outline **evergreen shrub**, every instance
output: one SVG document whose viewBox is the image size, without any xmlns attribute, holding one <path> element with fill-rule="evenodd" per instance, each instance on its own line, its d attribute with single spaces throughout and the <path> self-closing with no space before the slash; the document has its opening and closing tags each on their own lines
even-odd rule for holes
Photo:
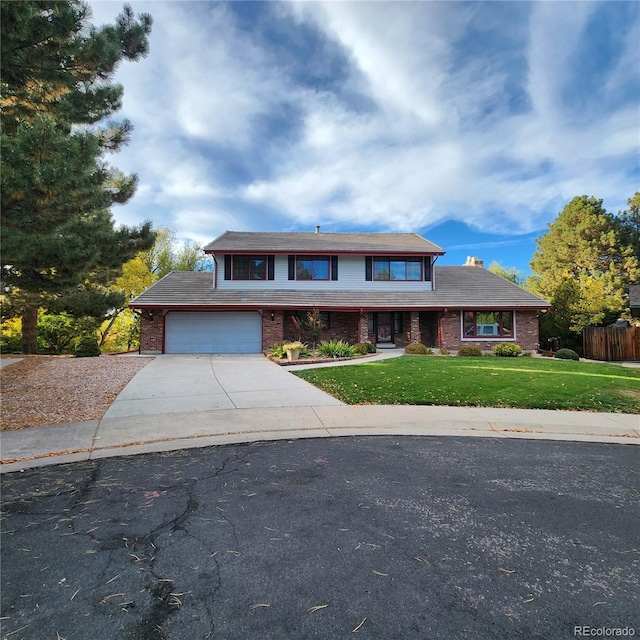
<svg viewBox="0 0 640 640">
<path fill-rule="evenodd" d="M 566 348 L 562 348 L 556 352 L 554 357 L 560 359 L 569 359 L 577 361 L 579 360 L 579 355 L 575 351 Z"/>
<path fill-rule="evenodd" d="M 482 352 L 480 348 L 475 346 L 469 345 L 465 345 L 460 347 L 457 353 L 458 356 L 469 357 L 482 357 Z"/>
</svg>

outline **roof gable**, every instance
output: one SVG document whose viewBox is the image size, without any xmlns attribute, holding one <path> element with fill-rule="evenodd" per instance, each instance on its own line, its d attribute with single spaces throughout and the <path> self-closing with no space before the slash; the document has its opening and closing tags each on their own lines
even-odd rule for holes
<svg viewBox="0 0 640 640">
<path fill-rule="evenodd" d="M 443 255 L 445 250 L 415 233 L 330 233 L 320 232 L 316 233 L 294 232 L 247 232 L 227 231 L 203 248 L 206 253 L 316 253 L 391 254 L 430 254 Z"/>
</svg>

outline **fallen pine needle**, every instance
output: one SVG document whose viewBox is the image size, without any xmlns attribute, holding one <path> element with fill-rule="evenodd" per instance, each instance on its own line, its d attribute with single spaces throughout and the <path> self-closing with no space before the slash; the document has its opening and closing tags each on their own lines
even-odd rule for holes
<svg viewBox="0 0 640 640">
<path fill-rule="evenodd" d="M 268 608 L 272 605 L 269 604 L 262 603 L 258 604 L 255 604 L 251 606 L 250 605 L 250 610 L 256 609 L 259 608 Z"/>
<path fill-rule="evenodd" d="M 122 597 L 126 595 L 127 594 L 122 593 L 118 593 L 116 594 L 112 594 L 104 597 L 101 601 L 103 604 L 107 602 L 111 599 L 117 597 Z"/>
<path fill-rule="evenodd" d="M 314 606 L 309 609 L 309 613 L 314 613 L 318 611 L 328 607 L 328 604 L 323 604 L 325 605 L 320 605 Z"/>
<path fill-rule="evenodd" d="M 355 627 L 352 631 L 351 633 L 357 633 L 362 628 L 368 618 L 364 617 L 360 624 Z"/>
<path fill-rule="evenodd" d="M 500 567 L 499 570 L 503 572 L 508 574 L 512 574 L 516 572 L 515 570 L 511 570 Z"/>
<path fill-rule="evenodd" d="M 77 589 L 71 597 L 70 600 L 73 600 L 78 593 L 79 593 L 80 589 Z"/>
<path fill-rule="evenodd" d="M 526 604 L 534 601 L 534 598 L 531 598 L 524 600 L 523 603 Z"/>
<path fill-rule="evenodd" d="M 105 584 L 109 584 L 114 581 L 122 575 L 120 574 L 118 574 L 115 576 L 105 583 Z"/>
<path fill-rule="evenodd" d="M 376 575 L 386 577 L 390 574 L 380 572 L 376 570 L 373 570 L 373 573 Z"/>
</svg>

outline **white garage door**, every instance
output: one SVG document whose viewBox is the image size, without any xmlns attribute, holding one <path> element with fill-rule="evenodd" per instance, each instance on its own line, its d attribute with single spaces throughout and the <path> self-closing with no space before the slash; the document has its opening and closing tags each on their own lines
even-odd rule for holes
<svg viewBox="0 0 640 640">
<path fill-rule="evenodd" d="M 262 328 L 261 315 L 256 312 L 169 312 L 165 319 L 165 353 L 258 353 L 262 351 Z"/>
</svg>

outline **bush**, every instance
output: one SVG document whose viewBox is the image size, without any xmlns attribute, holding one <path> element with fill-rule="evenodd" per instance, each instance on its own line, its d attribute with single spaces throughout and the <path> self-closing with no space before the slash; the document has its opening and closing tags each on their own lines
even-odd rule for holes
<svg viewBox="0 0 640 640">
<path fill-rule="evenodd" d="M 0 327 L 0 353 L 20 353 L 22 349 L 21 327 L 20 320 L 16 318 L 5 320 Z"/>
<path fill-rule="evenodd" d="M 338 358 L 341 357 L 348 357 L 356 355 L 356 352 L 354 348 L 346 342 L 342 340 L 333 340 L 329 341 L 324 341 L 319 344 L 318 351 L 319 355 L 326 357 Z"/>
<path fill-rule="evenodd" d="M 482 352 L 479 347 L 468 345 L 460 347 L 457 353 L 458 356 L 469 357 L 482 357 Z"/>
<path fill-rule="evenodd" d="M 495 355 L 499 357 L 517 357 L 522 354 L 522 348 L 518 345 L 514 343 L 505 342 L 494 346 L 492 350 Z"/>
<path fill-rule="evenodd" d="M 439 354 L 445 356 L 450 355 L 450 351 L 449 350 L 445 348 L 441 348 L 439 352 L 441 353 Z"/>
<path fill-rule="evenodd" d="M 376 351 L 375 345 L 368 343 L 357 343 L 353 345 L 354 352 L 358 355 L 366 355 L 370 353 L 375 353 Z"/>
<path fill-rule="evenodd" d="M 405 347 L 405 354 L 414 355 L 433 355 L 433 350 L 420 343 L 411 343 Z"/>
<path fill-rule="evenodd" d="M 271 346 L 268 352 L 269 356 L 280 359 L 285 358 L 286 354 L 282 346 L 286 343 L 282 341 Z"/>
<path fill-rule="evenodd" d="M 363 355 L 372 353 L 376 353 L 377 350 L 375 344 L 368 342 L 361 343 L 357 343 L 353 345 L 359 355 Z"/>
<path fill-rule="evenodd" d="M 562 359 L 569 359 L 577 361 L 579 360 L 579 356 L 574 350 L 563 348 L 558 350 L 555 354 L 555 358 Z"/>
<path fill-rule="evenodd" d="M 298 341 L 292 343 L 292 342 L 281 341 L 272 345 L 268 352 L 269 356 L 278 359 L 285 359 L 287 356 L 287 348 L 292 349 L 298 349 L 300 352 L 300 357 L 310 357 L 311 353 L 310 349 L 305 344 Z"/>
<path fill-rule="evenodd" d="M 298 341 L 293 341 L 295 342 L 287 342 L 283 343 L 282 348 L 285 353 L 288 351 L 296 350 L 300 351 L 304 348 L 304 344 L 302 342 Z"/>
<path fill-rule="evenodd" d="M 75 357 L 93 357 L 100 356 L 101 352 L 96 335 L 85 335 L 80 338 L 75 346 L 74 353 Z"/>
<path fill-rule="evenodd" d="M 39 352 L 52 354 L 73 353 L 75 350 L 74 346 L 77 341 L 77 337 L 83 334 L 83 326 L 81 321 L 66 313 L 53 314 L 40 311 L 38 318 L 38 329 L 37 344 Z"/>
</svg>

